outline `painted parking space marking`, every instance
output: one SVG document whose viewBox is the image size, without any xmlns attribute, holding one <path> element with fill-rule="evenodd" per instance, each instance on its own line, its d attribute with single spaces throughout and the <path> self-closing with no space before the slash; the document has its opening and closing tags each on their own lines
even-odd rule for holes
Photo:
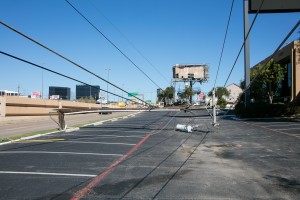
<svg viewBox="0 0 300 200">
<path fill-rule="evenodd" d="M 104 156 L 115 156 L 119 157 L 124 156 L 121 154 L 112 154 L 96 153 L 88 153 L 72 152 L 57 152 L 41 151 L 0 151 L 0 154 L 61 154 L 78 155 L 87 155 Z"/>
<path fill-rule="evenodd" d="M 155 131 L 156 130 L 152 130 L 145 136 L 144 136 L 142 140 L 141 140 L 126 153 L 121 157 L 104 170 L 104 171 L 92 179 L 92 181 L 90 182 L 85 186 L 74 194 L 74 196 L 70 199 L 73 200 L 78 200 L 82 197 L 85 197 L 90 191 L 93 188 L 98 184 L 109 174 L 121 163 L 135 151 L 144 143 L 148 140 L 148 139 Z M 161 127 L 161 123 L 156 126 L 157 129 L 160 125 Z M 163 129 L 162 127 L 161 130 Z"/>
<path fill-rule="evenodd" d="M 83 130 L 85 132 L 120 132 L 120 131 L 119 129 L 115 129 L 111 130 L 113 129 L 106 130 L 105 126 L 103 130 L 96 129 L 98 130 L 83 129 L 80 130 Z M 145 134 L 148 132 L 144 131 L 129 130 L 125 130 L 121 132 L 130 133 L 145 133 Z"/>
<path fill-rule="evenodd" d="M 281 131 L 274 129 L 269 128 L 267 127 L 252 123 L 246 122 L 242 122 L 244 123 L 252 126 L 259 127 L 263 129 L 264 129 L 274 132 L 282 134 L 289 136 L 298 138 L 299 140 L 300 138 L 300 136 L 298 135 L 293 134 Z"/>
<path fill-rule="evenodd" d="M 300 127 L 296 128 L 284 128 L 282 129 L 278 128 L 273 129 L 275 130 L 299 130 L 300 132 Z"/>
<path fill-rule="evenodd" d="M 142 138 L 145 136 L 141 135 L 131 135 L 127 136 L 117 135 L 84 135 L 86 134 L 82 135 L 82 136 L 87 137 L 93 137 L 92 139 L 96 138 L 94 137 L 107 138 Z M 79 138 L 77 139 L 81 139 L 83 138 Z M 87 139 L 89 138 L 84 138 Z"/>
<path fill-rule="evenodd" d="M 32 140 L 20 140 L 14 142 L 21 143 L 31 143 L 38 142 L 36 143 L 41 142 L 51 142 L 64 141 L 65 139 L 60 138 L 58 139 L 46 139 L 34 140 L 36 139 Z"/>
<path fill-rule="evenodd" d="M 97 144 L 112 145 L 122 145 L 133 146 L 137 144 L 125 143 L 117 143 L 101 142 L 96 142 L 80 141 L 63 141 L 60 143 L 69 143 L 84 144 Z"/>
<path fill-rule="evenodd" d="M 0 171 L 0 174 L 11 174 L 32 175 L 39 175 L 56 176 L 63 176 L 80 177 L 95 177 L 98 175 L 84 174 L 77 174 L 61 173 L 54 173 L 38 172 L 26 172 L 10 171 Z"/>
<path fill-rule="evenodd" d="M 118 143 L 102 142 L 97 142 L 81 141 L 67 141 L 64 139 L 47 139 L 43 140 L 20 140 L 15 142 L 18 143 L 39 143 L 46 142 L 44 143 L 51 142 L 55 142 L 66 143 L 70 143 L 87 144 L 96 144 L 113 145 L 122 145 L 133 146 L 136 144 L 130 143 Z"/>
<path fill-rule="evenodd" d="M 291 124 L 275 124 L 265 125 L 265 127 L 270 127 L 283 126 L 281 127 L 290 126 L 299 126 L 300 129 L 300 124 L 293 123 Z"/>
</svg>

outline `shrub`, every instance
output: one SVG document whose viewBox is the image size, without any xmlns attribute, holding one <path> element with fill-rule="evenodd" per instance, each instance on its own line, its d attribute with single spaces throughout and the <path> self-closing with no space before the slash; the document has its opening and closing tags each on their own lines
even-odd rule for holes
<svg viewBox="0 0 300 200">
<path fill-rule="evenodd" d="M 217 105 L 219 105 L 221 109 L 222 109 L 226 108 L 227 102 L 223 97 L 222 97 L 218 100 Z"/>
<path fill-rule="evenodd" d="M 299 111 L 299 106 L 294 106 L 291 104 L 286 104 L 280 103 L 276 104 L 260 103 L 250 103 L 245 109 L 244 102 L 240 102 L 236 105 L 235 110 L 235 114 L 241 118 L 246 117 L 270 117 L 289 116 L 295 114 L 297 114 L 298 109 Z"/>
</svg>

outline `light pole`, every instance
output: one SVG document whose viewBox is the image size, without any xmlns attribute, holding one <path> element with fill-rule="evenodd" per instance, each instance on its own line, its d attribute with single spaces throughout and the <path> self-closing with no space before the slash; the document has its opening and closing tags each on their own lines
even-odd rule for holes
<svg viewBox="0 0 300 200">
<path fill-rule="evenodd" d="M 91 100 L 91 76 L 90 79 L 90 97 L 89 97 Z"/>
<path fill-rule="evenodd" d="M 122 91 L 122 101 L 124 101 L 123 96 L 123 90 Z M 122 85 L 122 90 L 123 88 L 124 90 L 124 82 Z"/>
<path fill-rule="evenodd" d="M 43 99 L 43 93 L 44 95 L 43 90 L 43 69 L 42 71 L 42 89 L 40 98 Z M 44 64 L 44 63 L 43 62 L 43 64 Z"/>
<path fill-rule="evenodd" d="M 112 68 L 107 68 L 104 70 L 107 70 L 108 74 L 107 82 L 108 80 L 109 82 L 109 72 L 111 69 Z M 109 103 L 109 99 L 108 90 L 108 82 L 107 84 L 107 103 Z"/>
</svg>

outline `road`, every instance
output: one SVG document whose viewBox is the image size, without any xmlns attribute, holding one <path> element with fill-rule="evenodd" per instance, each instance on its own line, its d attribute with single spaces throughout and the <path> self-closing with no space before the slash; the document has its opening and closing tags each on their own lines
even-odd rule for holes
<svg viewBox="0 0 300 200">
<path fill-rule="evenodd" d="M 1 131 L 0 134 L 0 138 L 10 137 L 30 133 L 41 131 L 54 129 L 58 129 L 58 118 L 57 114 L 52 116 L 32 116 L 14 117 L 10 117 L 0 118 L 0 127 Z M 75 125 L 80 125 L 97 121 L 106 120 L 111 118 L 115 118 L 125 116 L 126 116 L 135 112 L 116 112 L 106 115 L 101 115 L 97 113 L 84 114 L 72 115 L 66 115 L 65 118 L 66 124 L 69 128 Z"/>
<path fill-rule="evenodd" d="M 30 140 L 26 140 L 0 146 L 0 199 L 149 199 L 300 199 L 300 123 L 281 119 L 251 120 L 238 120 L 232 116 L 217 119 L 221 126 L 217 128 L 211 126 L 211 120 L 205 111 L 186 112 L 162 111 L 160 112 L 144 112 L 132 117 L 104 123 L 100 125 L 83 127 L 77 131 L 68 133 L 61 132 Z M 176 124 L 187 124 L 198 125 L 192 133 L 175 131 Z"/>
</svg>

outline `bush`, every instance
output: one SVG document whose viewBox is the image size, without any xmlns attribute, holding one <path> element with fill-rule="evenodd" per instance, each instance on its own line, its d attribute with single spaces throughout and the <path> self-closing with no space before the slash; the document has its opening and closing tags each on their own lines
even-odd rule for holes
<svg viewBox="0 0 300 200">
<path fill-rule="evenodd" d="M 286 104 L 280 103 L 276 104 L 260 103 L 250 103 L 245 109 L 244 102 L 239 102 L 235 107 L 235 114 L 241 118 L 246 117 L 270 117 L 289 116 L 297 113 L 297 110 L 299 110 L 299 106 L 295 106 L 291 104 Z"/>
<path fill-rule="evenodd" d="M 217 105 L 219 105 L 221 109 L 222 109 L 226 108 L 227 102 L 223 97 L 222 97 L 218 100 Z"/>
</svg>

